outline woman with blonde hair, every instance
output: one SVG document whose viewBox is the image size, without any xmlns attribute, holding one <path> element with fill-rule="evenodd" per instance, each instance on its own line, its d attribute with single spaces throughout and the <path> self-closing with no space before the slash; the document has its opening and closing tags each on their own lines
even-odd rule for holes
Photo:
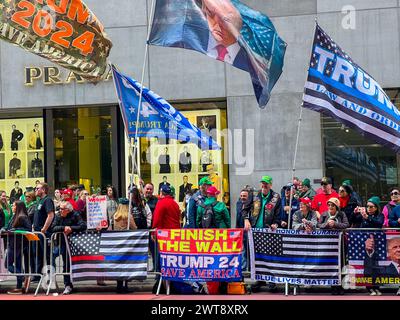
<svg viewBox="0 0 400 320">
<path fill-rule="evenodd" d="M 117 210 L 114 215 L 113 217 L 114 223 L 114 230 L 127 230 L 128 222 L 129 200 L 125 198 L 122 198 L 118 199 L 118 205 Z M 133 216 L 132 213 L 130 218 L 129 225 L 129 230 L 134 230 L 138 229 Z"/>
<path fill-rule="evenodd" d="M 127 229 L 128 224 L 129 204 L 129 200 L 125 198 L 119 198 L 118 201 L 118 206 L 116 211 L 113 217 L 114 222 L 113 227 L 114 225 L 114 230 L 122 231 Z M 117 280 L 117 288 L 116 293 L 128 293 L 128 281 Z M 136 230 L 137 228 L 133 215 L 131 214 L 129 225 L 129 230 Z"/>
</svg>

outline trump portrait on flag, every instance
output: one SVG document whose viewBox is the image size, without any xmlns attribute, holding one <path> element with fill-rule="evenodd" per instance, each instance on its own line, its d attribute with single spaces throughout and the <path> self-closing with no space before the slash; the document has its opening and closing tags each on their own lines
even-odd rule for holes
<svg viewBox="0 0 400 320">
<path fill-rule="evenodd" d="M 265 107 L 270 97 L 270 93 L 282 72 L 286 44 L 278 35 L 272 23 L 267 16 L 246 6 L 237 0 L 157 0 L 152 28 L 149 40 L 150 44 L 162 46 L 177 47 L 198 51 L 214 59 L 228 63 L 250 74 L 256 97 L 260 107 Z"/>
</svg>

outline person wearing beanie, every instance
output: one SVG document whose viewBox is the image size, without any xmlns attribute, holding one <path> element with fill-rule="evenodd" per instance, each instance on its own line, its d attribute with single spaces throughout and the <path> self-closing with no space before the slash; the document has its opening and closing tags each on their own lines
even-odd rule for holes
<svg viewBox="0 0 400 320">
<path fill-rule="evenodd" d="M 341 210 L 345 213 L 348 219 L 349 223 L 352 228 L 356 228 L 360 227 L 362 221 L 362 217 L 361 217 L 356 209 L 357 207 L 361 206 L 361 202 L 359 202 L 355 196 L 352 188 L 349 185 L 343 184 L 339 188 L 339 194 L 340 206 Z"/>
<path fill-rule="evenodd" d="M 316 194 L 316 191 L 312 188 L 311 187 L 311 183 L 310 179 L 307 178 L 302 181 L 302 191 L 299 196 L 301 197 L 299 198 L 310 198 L 312 201 Z"/>
<path fill-rule="evenodd" d="M 312 232 L 316 228 L 318 221 L 318 220 L 317 216 L 315 212 L 311 210 L 311 199 L 307 197 L 299 199 L 300 203 L 300 209 L 294 213 L 293 220 L 293 229 L 298 230 L 304 230 L 307 232 Z"/>
<path fill-rule="evenodd" d="M 362 219 L 361 228 L 369 228 L 382 229 L 384 221 L 384 216 L 381 212 L 380 205 L 380 197 L 374 196 L 367 200 L 367 208 L 358 208 L 360 212 Z M 374 296 L 382 294 L 379 289 L 379 285 L 367 285 L 366 288 L 370 295 Z M 371 272 L 372 273 L 365 276 L 371 276 L 375 272 Z M 367 271 L 368 269 L 364 270 Z"/>
<path fill-rule="evenodd" d="M 376 196 L 374 196 L 369 199 L 368 198 L 366 210 L 363 210 L 366 208 L 361 208 L 360 213 L 363 219 L 361 224 L 361 228 L 377 228 L 381 229 L 383 226 L 384 221 L 384 217 L 382 213 L 381 214 L 380 203 L 380 198 Z"/>
<path fill-rule="evenodd" d="M 212 186 L 207 189 L 207 198 L 205 199 L 204 204 L 200 204 L 197 210 L 197 217 L 196 224 L 198 228 L 204 228 L 202 221 L 203 221 L 203 217 L 208 207 L 211 207 L 214 216 L 211 220 L 211 224 L 208 228 L 231 228 L 231 220 L 229 212 L 226 206 L 222 201 L 218 201 L 217 196 L 221 193 L 216 187 Z"/>
<path fill-rule="evenodd" d="M 348 179 L 345 179 L 341 184 L 342 186 L 346 186 L 350 188 L 353 196 L 357 201 L 358 203 L 362 203 L 362 200 L 359 194 L 355 191 L 353 186 L 352 184 L 352 180 Z"/>
<path fill-rule="evenodd" d="M 349 223 L 346 214 L 342 211 L 340 211 L 340 200 L 334 196 L 327 201 L 328 210 L 322 213 L 320 218 L 320 222 L 316 226 L 321 229 L 332 230 L 343 230 L 349 227 Z M 344 290 L 342 286 L 331 286 L 331 294 L 336 295 L 344 295 Z"/>
</svg>

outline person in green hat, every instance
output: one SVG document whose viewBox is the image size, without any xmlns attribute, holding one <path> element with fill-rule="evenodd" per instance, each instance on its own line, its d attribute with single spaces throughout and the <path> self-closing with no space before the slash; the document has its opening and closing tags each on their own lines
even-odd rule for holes
<svg viewBox="0 0 400 320">
<path fill-rule="evenodd" d="M 272 185 L 273 179 L 269 176 L 263 176 L 260 181 L 261 185 L 261 189 L 253 200 L 253 211 L 244 217 L 245 223 L 245 229 L 248 230 L 249 224 L 255 228 L 270 228 L 273 230 L 277 229 L 280 224 L 281 197 L 280 197 L 279 193 L 272 191 Z M 258 292 L 261 286 L 266 283 L 262 281 L 258 281 L 252 285 L 252 292 Z M 275 283 L 269 283 L 268 287 L 271 292 L 277 290 Z"/>
<path fill-rule="evenodd" d="M 358 208 L 362 218 L 361 228 L 373 228 L 382 229 L 384 222 L 384 216 L 381 212 L 380 201 L 380 197 L 374 196 L 367 200 L 367 208 Z M 373 285 L 367 285 L 366 288 L 370 295 L 374 296 L 382 294 L 379 289 L 379 285 L 374 285 L 376 275 L 375 275 L 373 270 L 369 270 L 373 268 L 365 268 L 371 273 L 367 275 L 373 277 Z M 367 254 L 372 255 L 370 250 L 367 250 L 370 248 L 366 248 Z M 368 241 L 371 242 L 371 240 Z"/>
<path fill-rule="evenodd" d="M 196 224 L 197 218 L 197 210 L 199 206 L 199 205 L 204 203 L 206 198 L 207 198 L 207 192 L 208 188 L 212 186 L 212 184 L 211 180 L 207 177 L 203 177 L 199 182 L 199 189 L 190 199 L 188 203 L 187 210 L 186 224 L 185 224 L 184 228 L 197 228 Z"/>
<path fill-rule="evenodd" d="M 341 186 L 350 188 L 352 196 L 356 201 L 357 203 L 361 203 L 363 202 L 359 194 L 355 191 L 353 186 L 352 184 L 352 180 L 348 179 L 345 179 L 341 184 Z"/>
<path fill-rule="evenodd" d="M 307 178 L 302 181 L 302 190 L 300 194 L 299 193 L 299 198 L 308 198 L 312 200 L 316 194 L 316 191 L 311 187 L 311 183 L 310 179 Z"/>
</svg>

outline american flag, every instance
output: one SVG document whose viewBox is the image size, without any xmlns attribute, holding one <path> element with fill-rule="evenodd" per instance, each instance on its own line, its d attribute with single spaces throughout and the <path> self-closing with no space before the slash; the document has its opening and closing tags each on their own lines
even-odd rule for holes
<svg viewBox="0 0 400 320">
<path fill-rule="evenodd" d="M 71 256 L 72 267 L 72 277 L 74 281 L 96 280 L 100 277 L 111 280 L 144 280 L 147 276 L 147 268 L 149 232 L 147 231 L 99 232 L 73 233 L 69 238 L 69 244 Z"/>
<path fill-rule="evenodd" d="M 364 269 L 364 260 L 366 255 L 365 244 L 366 241 L 372 234 L 374 238 L 376 258 L 379 266 L 386 266 L 391 263 L 387 259 L 386 241 L 391 238 L 396 237 L 400 237 L 400 233 L 398 232 L 389 230 L 385 231 L 349 231 L 348 233 L 348 263 L 349 267 L 347 269 L 348 274 L 355 277 L 353 284 L 357 286 L 365 286 Z"/>
<path fill-rule="evenodd" d="M 286 279 L 291 278 L 296 279 L 299 284 L 319 284 L 312 280 L 325 281 L 335 281 L 340 284 L 340 235 L 338 232 L 326 231 L 320 231 L 309 234 L 302 231 L 287 230 L 267 231 L 267 229 L 253 229 L 254 253 L 254 264 L 252 268 L 252 278 L 258 280 L 262 280 L 274 282 L 274 278 L 282 277 Z"/>
</svg>

